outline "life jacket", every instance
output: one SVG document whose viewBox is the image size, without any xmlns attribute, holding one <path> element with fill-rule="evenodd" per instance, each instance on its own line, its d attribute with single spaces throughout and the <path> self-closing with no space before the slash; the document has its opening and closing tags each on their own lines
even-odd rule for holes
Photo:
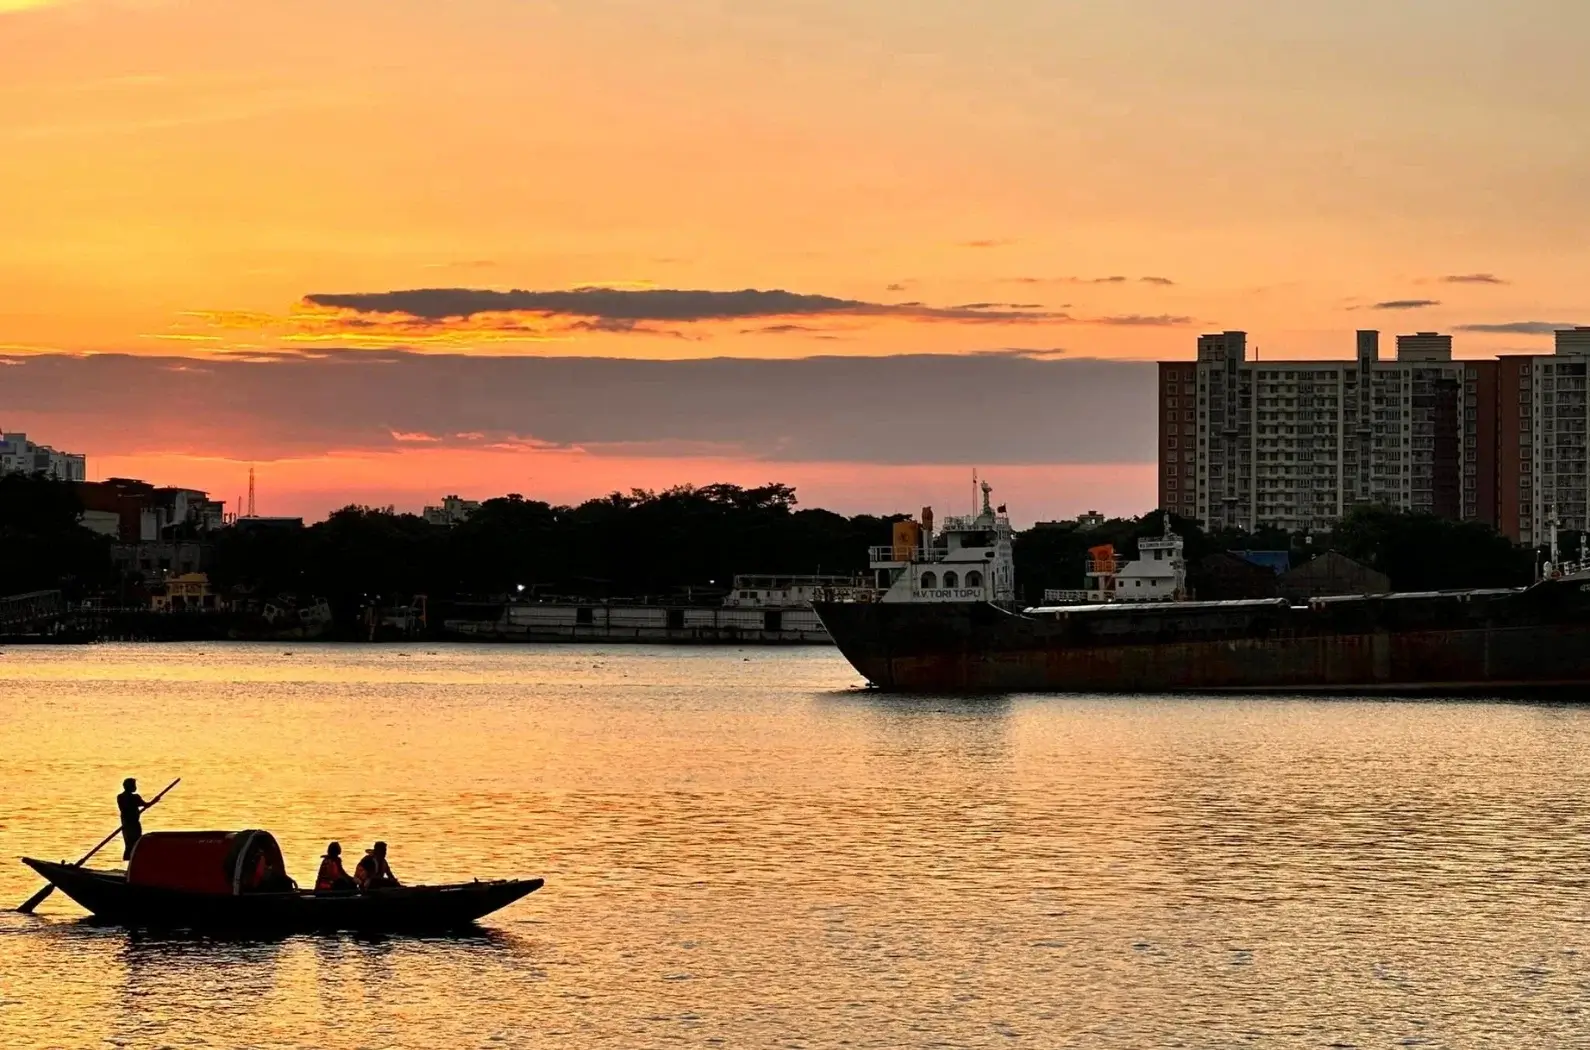
<svg viewBox="0 0 1590 1050">
<path fill-rule="evenodd" d="M 326 891 L 338 888 L 338 881 L 347 879 L 347 875 L 339 857 L 328 855 L 322 859 L 315 886 L 316 891 Z"/>
</svg>

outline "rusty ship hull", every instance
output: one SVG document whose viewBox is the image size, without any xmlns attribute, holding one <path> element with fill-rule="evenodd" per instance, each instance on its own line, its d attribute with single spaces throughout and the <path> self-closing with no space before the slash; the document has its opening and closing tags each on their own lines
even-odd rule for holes
<svg viewBox="0 0 1590 1050">
<path fill-rule="evenodd" d="M 819 603 L 814 607 L 844 656 L 872 685 L 885 690 L 934 693 L 1087 692 L 1177 692 L 1492 693 L 1541 690 L 1590 692 L 1590 584 L 1550 581 L 1523 590 L 1450 592 L 1319 599 L 1297 607 L 1281 599 L 1241 602 L 1098 606 L 1017 611 L 989 603 Z"/>
</svg>

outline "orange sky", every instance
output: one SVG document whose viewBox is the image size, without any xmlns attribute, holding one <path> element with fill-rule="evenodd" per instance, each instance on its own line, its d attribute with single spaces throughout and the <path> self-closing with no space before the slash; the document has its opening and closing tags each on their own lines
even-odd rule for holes
<svg viewBox="0 0 1590 1050">
<path fill-rule="evenodd" d="M 398 346 L 472 353 L 668 358 L 943 353 L 1022 347 L 1101 357 L 1188 357 L 1198 330 L 1244 327 L 1267 356 L 1342 355 L 1355 328 L 1456 330 L 1460 354 L 1540 349 L 1550 340 L 1523 332 L 1462 332 L 1461 325 L 1590 321 L 1590 70 L 1581 59 L 1590 10 L 1581 0 L 1347 0 L 1327 5 L 1211 0 L 1103 4 L 1081 0 L 759 0 L 754 5 L 708 0 L 255 0 L 0 0 L 0 343 L 5 350 L 200 355 L 249 350 Z M 568 498 L 636 476 L 806 478 L 806 499 L 859 506 L 903 477 L 896 471 L 665 456 L 590 464 L 427 461 L 415 451 L 376 456 L 329 455 L 278 469 L 283 499 L 313 512 L 346 491 L 411 501 L 432 487 L 489 495 L 532 473 Z M 554 291 L 596 285 L 627 289 L 777 289 L 868 305 L 856 311 L 615 325 L 608 319 L 509 313 L 423 320 L 310 307 L 305 297 L 441 287 Z M 247 466 L 104 442 L 81 450 L 100 462 L 226 488 Z M 1073 464 L 1056 470 L 1039 515 L 1152 499 L 1146 482 L 1112 491 Z M 989 302 L 1018 317 L 916 316 L 892 308 L 908 301 L 939 310 Z M 74 430 L 33 418 L 33 437 L 68 446 Z M 27 410 L 0 397 L 0 424 Z M 958 479 L 965 463 L 924 454 Z"/>
</svg>

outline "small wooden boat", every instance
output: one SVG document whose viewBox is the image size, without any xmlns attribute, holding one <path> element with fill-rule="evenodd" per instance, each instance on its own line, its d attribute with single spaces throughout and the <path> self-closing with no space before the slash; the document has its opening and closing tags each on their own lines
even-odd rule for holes
<svg viewBox="0 0 1590 1050">
<path fill-rule="evenodd" d="M 344 930 L 375 933 L 445 931 L 463 928 L 543 887 L 543 879 L 492 880 L 440 885 L 383 887 L 367 891 L 324 893 L 300 890 L 287 877 L 279 845 L 267 831 L 252 830 L 233 832 L 149 832 L 139 839 L 126 872 L 94 870 L 71 864 L 23 858 L 24 862 L 99 920 L 130 927 L 174 929 L 222 929 L 274 933 Z"/>
</svg>

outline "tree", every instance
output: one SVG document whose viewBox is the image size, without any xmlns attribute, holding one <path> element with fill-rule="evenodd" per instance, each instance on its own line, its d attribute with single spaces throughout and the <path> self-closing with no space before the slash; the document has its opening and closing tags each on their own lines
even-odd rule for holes
<svg viewBox="0 0 1590 1050">
<path fill-rule="evenodd" d="M 1477 522 L 1454 522 L 1431 514 L 1402 512 L 1388 507 L 1360 507 L 1350 513 L 1326 539 L 1330 547 L 1387 575 L 1394 590 L 1412 591 L 1462 588 L 1526 586 L 1532 581 L 1533 553 L 1517 546 L 1488 526 Z"/>
<path fill-rule="evenodd" d="M 6 554 L 0 561 L 0 596 L 36 590 L 63 589 L 71 599 L 81 597 L 88 591 L 108 584 L 114 578 L 110 554 L 112 540 L 81 527 L 82 506 L 74 485 L 39 474 L 14 473 L 0 476 L 0 547 Z"/>
</svg>

